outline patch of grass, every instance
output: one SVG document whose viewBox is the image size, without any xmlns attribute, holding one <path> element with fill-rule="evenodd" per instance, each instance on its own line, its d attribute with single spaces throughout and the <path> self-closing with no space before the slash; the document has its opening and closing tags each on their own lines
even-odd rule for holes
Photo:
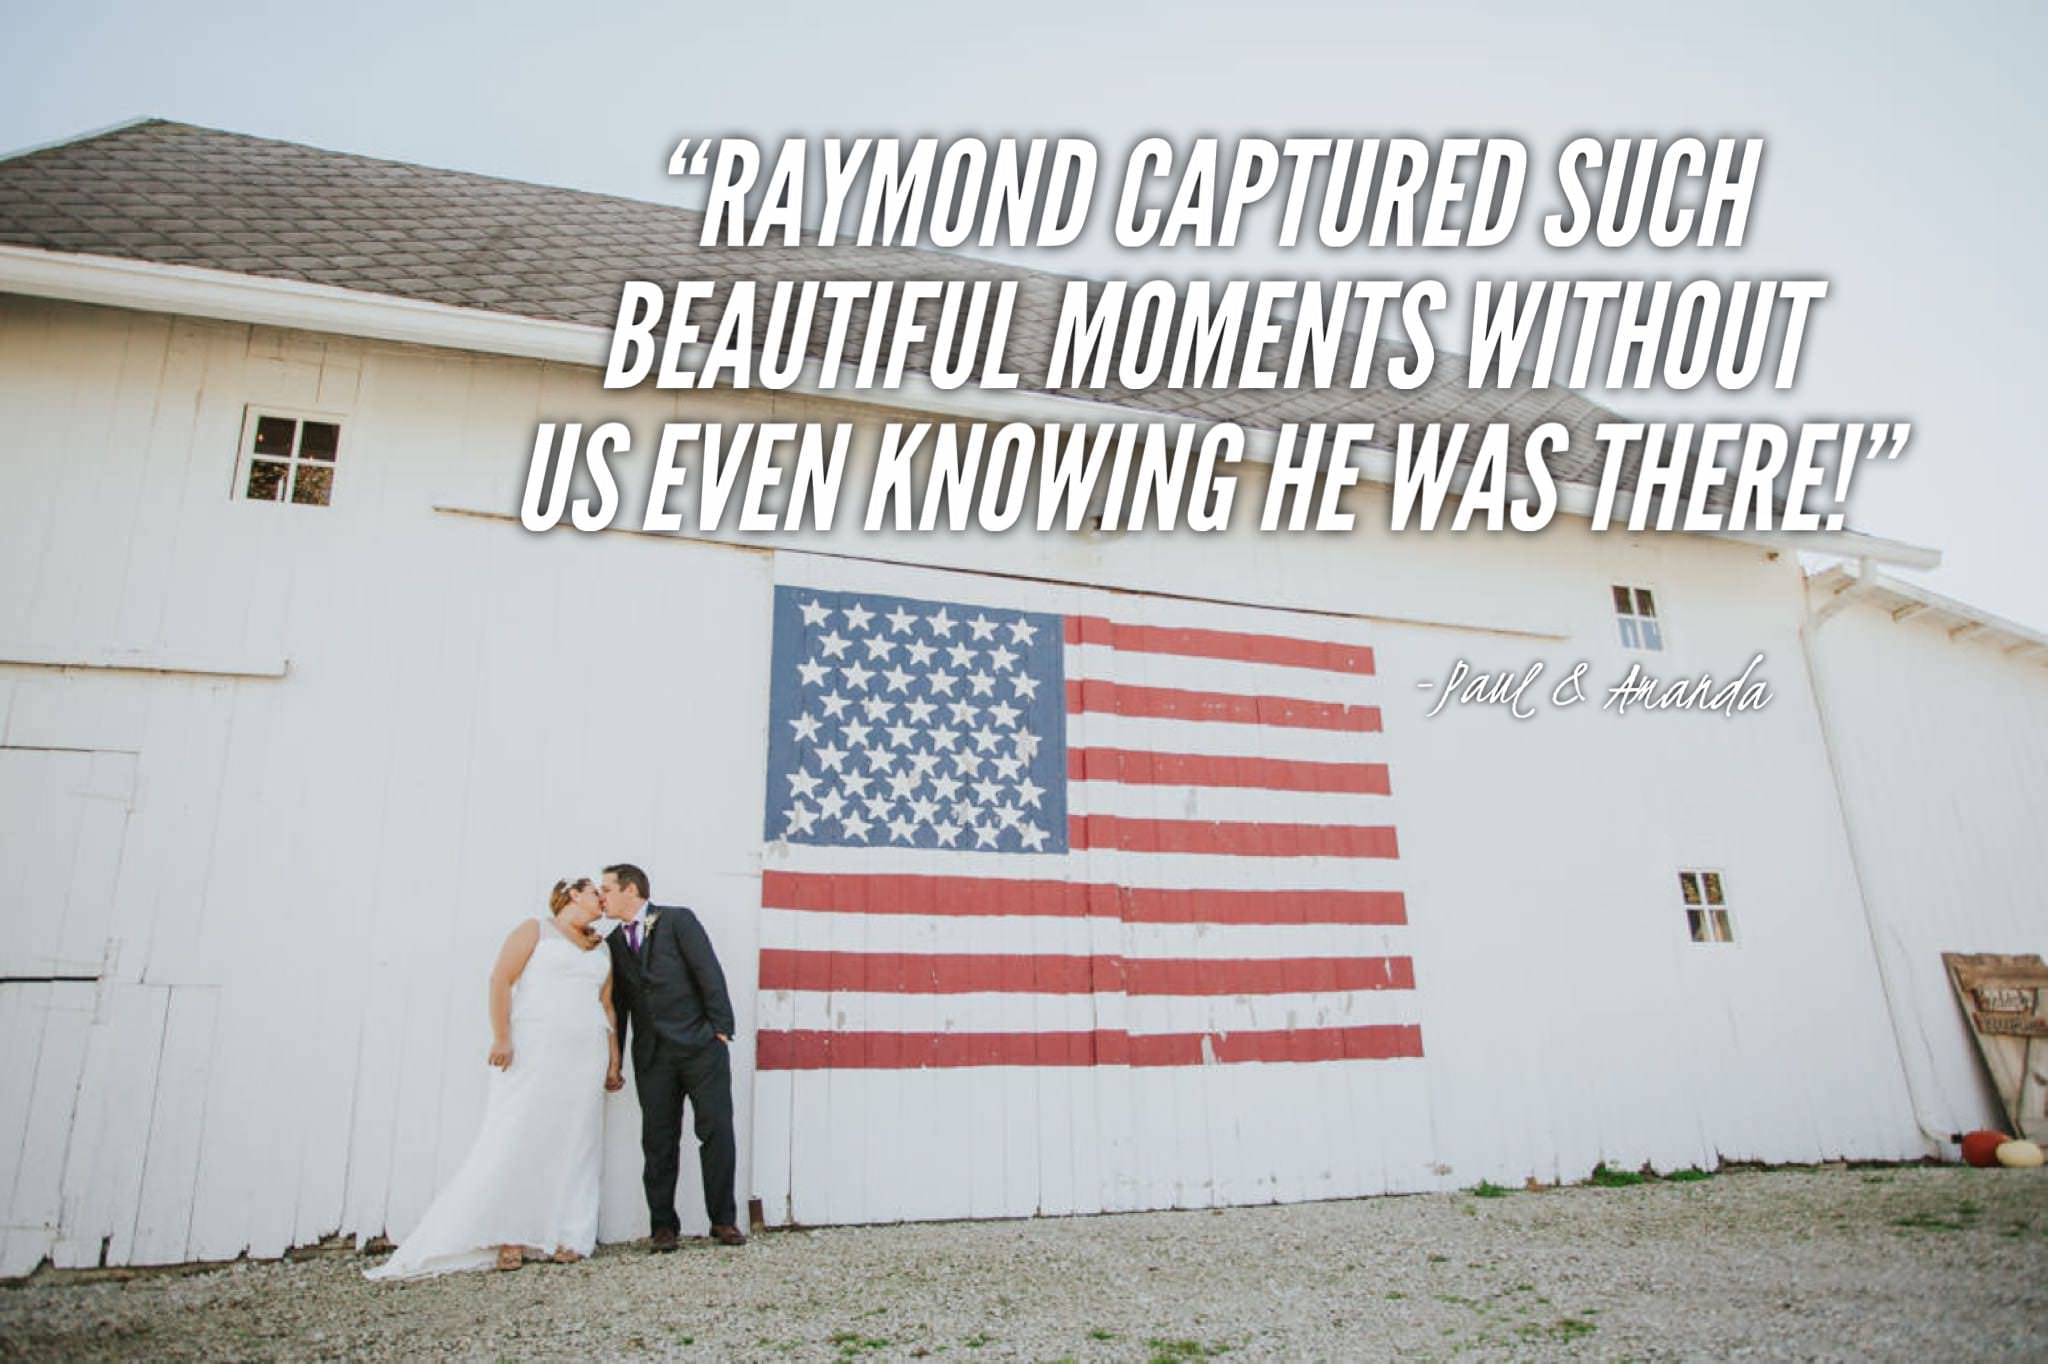
<svg viewBox="0 0 2048 1364">
<path fill-rule="evenodd" d="M 1387 1300 L 1392 1301 L 1397 1301 L 1404 1300 L 1407 1294 L 1397 1291 L 1390 1291 L 1385 1295 Z"/>
<path fill-rule="evenodd" d="M 1489 1181 L 1483 1180 L 1470 1191 L 1475 1198 L 1501 1198 L 1509 1196 L 1512 1190 L 1493 1184 Z"/>
<path fill-rule="evenodd" d="M 1150 1338 L 1146 1343 L 1149 1354 L 1148 1364 L 1175 1364 L 1179 1361 L 1208 1359 L 1228 1353 L 1229 1346 L 1211 1344 L 1188 1338 Z"/>
<path fill-rule="evenodd" d="M 840 1359 L 852 1359 L 862 1354 L 874 1352 L 887 1348 L 893 1343 L 886 1338 L 864 1336 L 855 1331 L 839 1331 L 829 1337 L 827 1341 L 837 1347 Z"/>
<path fill-rule="evenodd" d="M 1587 1182 L 1594 1186 L 1606 1188 L 1640 1185 L 1645 1182 L 1645 1176 L 1639 1172 L 1611 1170 L 1603 1163 L 1595 1167 Z"/>
<path fill-rule="evenodd" d="M 1708 1180 L 1714 1177 L 1713 1172 L 1694 1168 L 1689 1168 L 1671 1172 L 1662 1177 L 1668 1182 L 1698 1182 Z"/>
<path fill-rule="evenodd" d="M 1436 1253 L 1431 1253 L 1426 1256 L 1427 1263 L 1436 1264 L 1447 1263 L 1450 1257 Z"/>
<path fill-rule="evenodd" d="M 1566 1316 L 1550 1324 L 1530 1323 L 1517 1328 L 1518 1333 L 1526 1338 L 1545 1336 L 1563 1342 L 1578 1340 L 1597 1331 L 1596 1324 L 1581 1317 Z"/>
<path fill-rule="evenodd" d="M 1970 1222 L 1964 1217 L 1944 1217 L 1921 1211 L 1891 1220 L 1891 1225 L 1900 1229 L 1939 1232 L 1958 1232 L 1970 1229 Z"/>
<path fill-rule="evenodd" d="M 985 1332 L 978 1331 L 963 1339 L 962 1344 L 971 1349 L 980 1349 L 994 1342 L 995 1338 Z"/>
<path fill-rule="evenodd" d="M 1116 1333 L 1102 1328 L 1092 1328 L 1086 1333 L 1088 1339 L 1100 1342 L 1110 1341 L 1117 1338 Z"/>
</svg>

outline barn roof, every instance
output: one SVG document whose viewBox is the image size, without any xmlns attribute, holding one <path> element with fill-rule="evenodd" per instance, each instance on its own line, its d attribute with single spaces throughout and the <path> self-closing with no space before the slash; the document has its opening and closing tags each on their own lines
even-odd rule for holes
<svg viewBox="0 0 2048 1364">
<path fill-rule="evenodd" d="M 716 307 L 731 284 L 742 279 L 1015 280 L 1021 284 L 1007 358 L 1026 377 L 1047 370 L 1059 299 L 1070 277 L 935 250 L 847 246 L 708 247 L 697 244 L 702 214 L 672 206 L 354 155 L 163 120 L 145 120 L 0 159 L 0 255 L 8 249 L 215 272 L 573 328 L 611 330 L 625 279 L 713 281 Z M 1465 357 L 1440 351 L 1430 381 L 1418 389 L 1095 390 L 1038 393 L 1142 415 L 1237 423 L 1256 433 L 1298 421 L 1370 421 L 1387 434 L 1402 422 L 1505 422 L 1521 437 L 1543 421 L 1560 421 L 1572 432 L 1571 453 L 1551 467 L 1565 484 L 1596 486 L 1601 468 L 1593 432 L 1614 413 L 1564 388 L 1467 389 Z M 1847 532 L 1848 551 L 1931 567 L 1937 554 Z M 141 305 L 120 284 L 62 296 L 183 310 L 176 300 Z M 1348 372 L 1358 339 L 1353 335 L 1340 350 L 1338 373 Z M 821 309 L 812 352 L 822 351 L 828 320 Z M 602 361 L 583 341 L 574 353 L 587 364 Z M 1624 491 L 1636 486 L 1633 460 L 1619 479 Z M 913 369 L 929 356 L 912 351 Z"/>
<path fill-rule="evenodd" d="M 1059 299 L 1067 277 L 927 249 L 843 246 L 724 248 L 697 245 L 702 214 L 688 209 L 342 153 L 167 121 L 149 120 L 0 161 L 0 243 L 234 272 L 609 329 L 624 279 L 709 279 L 723 287 L 742 279 L 1015 279 L 1022 285 L 1010 352 L 1023 374 L 1045 370 Z M 1375 421 L 1504 420 L 1523 430 L 1547 419 L 1566 422 L 1589 448 L 1593 426 L 1612 414 L 1566 389 L 1468 392 L 1461 357 L 1442 356 L 1436 380 L 1419 391 L 1092 391 L 1075 395 L 1174 416 L 1271 428 L 1285 421 L 1342 418 Z"/>
</svg>

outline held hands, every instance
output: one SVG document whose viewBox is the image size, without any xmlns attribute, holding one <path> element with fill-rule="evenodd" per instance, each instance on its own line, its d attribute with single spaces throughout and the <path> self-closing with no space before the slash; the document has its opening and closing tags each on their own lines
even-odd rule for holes
<svg viewBox="0 0 2048 1364">
<path fill-rule="evenodd" d="M 513 1058 L 513 1050 L 510 1041 L 501 1039 L 494 1042 L 488 1055 L 487 1062 L 490 1066 L 502 1070 L 508 1068 Z"/>
</svg>

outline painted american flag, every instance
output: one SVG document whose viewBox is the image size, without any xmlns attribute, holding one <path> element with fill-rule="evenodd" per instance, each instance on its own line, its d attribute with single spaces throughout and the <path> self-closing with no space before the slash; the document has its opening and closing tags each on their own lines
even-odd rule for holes
<svg viewBox="0 0 2048 1364">
<path fill-rule="evenodd" d="M 1371 649 L 1316 639 L 1311 616 L 1297 635 L 1139 623 L 1139 597 L 1119 616 L 1038 611 L 890 594 L 783 586 L 775 589 L 766 806 L 757 1067 L 763 1071 L 882 1070 L 1007 1066 L 1179 1066 L 1421 1057 L 1398 864 Z"/>
</svg>

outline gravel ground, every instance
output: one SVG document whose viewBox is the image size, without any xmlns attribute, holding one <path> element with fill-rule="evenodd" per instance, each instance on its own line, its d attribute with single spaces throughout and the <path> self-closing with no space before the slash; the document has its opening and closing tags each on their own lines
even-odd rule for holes
<svg viewBox="0 0 2048 1364">
<path fill-rule="evenodd" d="M 1817 1170 L 1724 1172 L 1708 1180 L 1481 1195 L 1458 1193 L 1252 1209 L 771 1233 L 736 1251 L 698 1243 L 663 1257 L 626 1245 L 584 1263 L 382 1286 L 359 1278 L 371 1258 L 344 1251 L 290 1261 L 99 1277 L 45 1273 L 0 1290 L 0 1358 L 615 1358 L 984 1360 L 1435 1357 L 1623 1357 L 2048 1358 L 2048 1173 L 1834 1166 Z"/>
</svg>

